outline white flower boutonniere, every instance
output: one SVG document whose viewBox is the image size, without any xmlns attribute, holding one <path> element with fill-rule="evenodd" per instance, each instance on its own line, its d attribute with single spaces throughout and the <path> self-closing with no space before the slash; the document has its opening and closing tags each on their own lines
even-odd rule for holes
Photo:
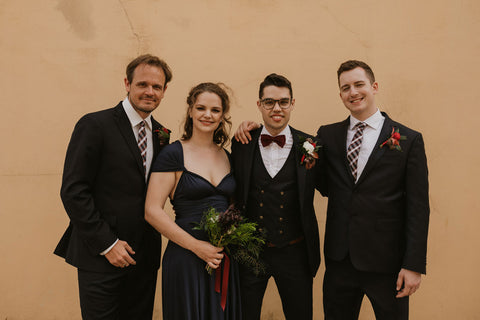
<svg viewBox="0 0 480 320">
<path fill-rule="evenodd" d="M 316 143 L 313 139 L 309 138 L 300 137 L 300 141 L 303 141 L 300 148 L 300 152 L 302 153 L 301 161 L 300 161 L 302 165 L 304 164 L 307 170 L 308 170 L 314 167 L 316 162 L 316 159 L 318 159 L 318 150 L 322 147 Z"/>
</svg>

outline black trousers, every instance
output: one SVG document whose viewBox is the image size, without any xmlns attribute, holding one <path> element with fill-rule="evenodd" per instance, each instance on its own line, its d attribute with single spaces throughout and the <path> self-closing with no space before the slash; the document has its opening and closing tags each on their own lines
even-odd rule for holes
<svg viewBox="0 0 480 320">
<path fill-rule="evenodd" d="M 78 274 L 81 312 L 83 320 L 130 320 L 135 319 L 141 320 L 152 319 L 158 270 L 142 269 L 135 266 L 129 266 L 123 272 L 113 273 L 98 273 L 79 269 Z"/>
<path fill-rule="evenodd" d="M 409 305 L 409 301 L 408 297 L 400 298 L 396 298 L 396 283 L 398 274 L 387 274 L 358 271 L 352 264 L 349 256 L 341 262 L 331 260 L 326 258 L 326 269 L 323 286 L 323 295 L 325 320 L 357 320 L 358 318 L 363 298 L 365 294 L 371 302 L 377 320 L 404 320 L 408 319 Z"/>
<path fill-rule="evenodd" d="M 263 299 L 267 284 L 270 277 L 274 278 L 282 303 L 284 315 L 287 320 L 311 320 L 313 315 L 312 306 L 312 292 L 313 278 L 309 269 L 307 252 L 306 248 L 305 241 L 281 248 L 270 247 L 266 247 L 261 255 L 261 259 L 266 265 L 266 273 L 256 276 L 247 268 L 241 265 L 240 272 L 240 279 L 242 310 L 242 318 L 246 320 L 259 320 L 260 318 Z"/>
</svg>

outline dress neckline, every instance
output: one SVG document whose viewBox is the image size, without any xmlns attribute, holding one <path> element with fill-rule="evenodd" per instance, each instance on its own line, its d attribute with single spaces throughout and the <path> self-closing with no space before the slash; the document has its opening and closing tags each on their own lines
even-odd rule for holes
<svg viewBox="0 0 480 320">
<path fill-rule="evenodd" d="M 230 170 L 220 181 L 216 186 L 209 180 L 197 173 L 189 170 L 185 167 L 184 160 L 184 151 L 182 143 L 178 140 L 175 142 L 178 142 L 180 146 L 181 150 L 181 159 L 183 171 L 194 175 L 200 178 L 205 181 L 209 184 L 214 188 L 217 189 L 225 180 L 228 177 L 232 174 L 232 169 L 230 164 Z M 223 149 L 227 156 L 229 159 L 228 155 L 227 150 Z"/>
</svg>

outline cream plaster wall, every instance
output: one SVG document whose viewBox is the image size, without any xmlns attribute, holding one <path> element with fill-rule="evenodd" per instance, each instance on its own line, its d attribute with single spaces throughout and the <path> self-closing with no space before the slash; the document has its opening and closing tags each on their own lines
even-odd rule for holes
<svg viewBox="0 0 480 320">
<path fill-rule="evenodd" d="M 59 198 L 59 193 L 64 155 L 75 122 L 85 113 L 113 106 L 124 97 L 123 79 L 125 65 L 136 55 L 147 52 L 162 56 L 173 69 L 174 77 L 163 102 L 154 114 L 162 123 L 174 130 L 174 138 L 178 138 L 188 88 L 202 81 L 223 81 L 234 90 L 233 122 L 235 127 L 244 119 L 261 119 L 255 107 L 258 85 L 266 74 L 273 72 L 284 74 L 293 82 L 297 105 L 292 115 L 292 125 L 314 134 L 319 125 L 344 119 L 348 114 L 338 97 L 335 72 L 340 63 L 351 58 L 364 60 L 372 66 L 380 83 L 379 104 L 391 117 L 423 132 L 429 161 L 431 213 L 427 274 L 420 289 L 411 300 L 411 319 L 478 319 L 480 250 L 478 189 L 480 158 L 475 134 L 480 113 L 476 104 L 480 100 L 478 56 L 480 52 L 480 2 L 473 0 L 445 1 L 425 1 L 243 0 L 116 0 L 72 0 L 16 1 L 0 0 L 0 90 L 1 94 L 0 161 L 0 319 L 80 319 L 75 269 L 51 254 L 68 221 Z M 274 288 L 270 287 L 265 300 L 264 319 L 282 319 L 281 304 Z M 323 264 L 314 282 L 315 319 L 323 319 L 321 299 Z M 322 238 L 325 219 L 325 201 L 317 194 L 316 205 Z M 361 320 L 374 319 L 368 302 L 362 311 Z M 161 319 L 161 294 L 156 297 L 155 319 Z"/>
</svg>

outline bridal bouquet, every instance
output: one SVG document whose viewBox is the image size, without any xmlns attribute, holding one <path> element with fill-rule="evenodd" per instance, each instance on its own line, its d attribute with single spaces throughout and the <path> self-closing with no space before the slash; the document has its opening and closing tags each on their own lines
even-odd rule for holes
<svg viewBox="0 0 480 320">
<path fill-rule="evenodd" d="M 209 238 L 210 243 L 218 247 L 224 247 L 226 252 L 235 260 L 252 268 L 253 272 L 258 274 L 265 269 L 259 259 L 259 255 L 265 241 L 261 234 L 257 231 L 257 224 L 252 222 L 248 222 L 242 216 L 240 211 L 232 204 L 226 211 L 220 212 L 212 207 L 205 211 L 201 221 L 194 229 L 197 230 L 202 230 L 206 232 Z M 206 268 L 210 275 L 213 270 L 207 265 Z"/>
</svg>

